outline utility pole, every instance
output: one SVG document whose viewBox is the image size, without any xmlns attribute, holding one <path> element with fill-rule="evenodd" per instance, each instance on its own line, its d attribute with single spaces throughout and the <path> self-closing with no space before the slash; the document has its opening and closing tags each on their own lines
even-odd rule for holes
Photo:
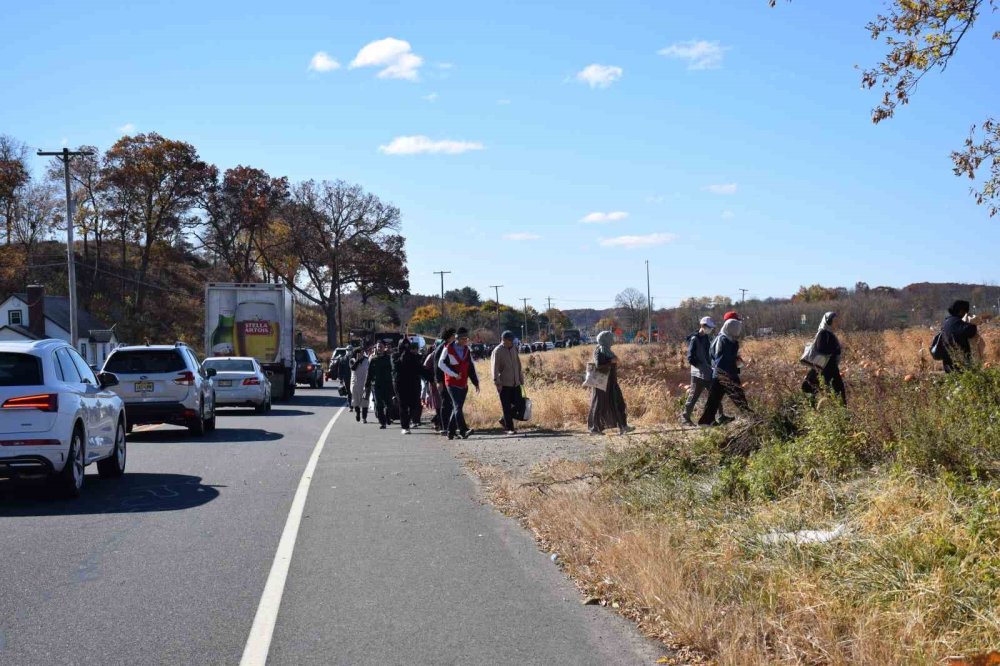
<svg viewBox="0 0 1000 666">
<path fill-rule="evenodd" d="M 433 273 L 441 276 L 441 314 L 442 326 L 444 326 L 446 320 L 445 317 L 445 307 L 444 284 L 444 275 L 452 273 L 450 271 L 438 271 Z"/>
<path fill-rule="evenodd" d="M 741 291 L 741 308 L 744 306 L 745 302 L 745 293 L 750 290 L 742 288 L 738 290 Z"/>
<path fill-rule="evenodd" d="M 527 302 L 531 298 L 520 298 L 523 302 L 524 324 L 524 331 L 522 341 L 528 336 L 528 323 L 527 306 Z"/>
<path fill-rule="evenodd" d="M 64 168 L 67 214 L 67 258 L 69 301 L 70 334 L 72 347 L 77 348 L 79 339 L 75 266 L 74 233 L 74 205 L 71 191 L 70 178 L 70 161 L 72 157 L 94 155 L 93 151 L 71 151 L 64 147 L 61 151 L 55 152 L 38 150 L 36 155 L 56 157 L 63 162 Z"/>
<path fill-rule="evenodd" d="M 646 266 L 647 280 L 647 344 L 652 343 L 652 302 L 650 290 L 650 284 L 649 261 L 645 261 Z"/>
<path fill-rule="evenodd" d="M 552 303 L 551 305 L 552 298 L 547 296 L 548 309 L 546 314 L 547 320 L 547 336 L 550 340 L 552 336 L 552 324 L 551 319 Z"/>
<path fill-rule="evenodd" d="M 499 289 L 502 285 L 491 285 L 490 288 L 494 288 L 496 297 L 495 301 L 496 305 L 496 309 L 498 328 L 498 344 L 502 342 L 502 329 L 500 316 Z"/>
</svg>

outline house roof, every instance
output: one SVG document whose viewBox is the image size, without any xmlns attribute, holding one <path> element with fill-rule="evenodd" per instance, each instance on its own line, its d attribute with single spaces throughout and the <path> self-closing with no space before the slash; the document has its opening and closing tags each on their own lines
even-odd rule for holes
<svg viewBox="0 0 1000 666">
<path fill-rule="evenodd" d="M 89 341 L 99 343 L 111 342 L 114 337 L 114 331 L 109 329 L 107 330 L 89 330 Z"/>
<path fill-rule="evenodd" d="M 70 329 L 69 302 L 68 296 L 52 296 L 46 295 L 44 305 L 45 316 L 68 332 Z M 86 331 L 105 331 L 111 329 L 106 323 L 99 320 L 83 309 L 78 308 L 77 315 L 78 330 L 82 336 Z M 27 304 L 28 300 L 25 293 L 14 294 L 18 299 Z"/>
<path fill-rule="evenodd" d="M 0 330 L 9 329 L 30 340 L 39 340 L 44 339 L 48 336 L 38 336 L 25 326 L 13 324 L 0 326 Z"/>
</svg>

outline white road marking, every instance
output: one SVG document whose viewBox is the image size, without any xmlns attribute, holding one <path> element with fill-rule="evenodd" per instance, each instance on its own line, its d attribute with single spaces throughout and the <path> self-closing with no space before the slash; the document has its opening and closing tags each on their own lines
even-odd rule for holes
<svg viewBox="0 0 1000 666">
<path fill-rule="evenodd" d="M 265 666 L 276 622 L 301 520 L 312 478 L 320 456 L 335 422 L 345 410 L 342 406 L 328 423 L 319 438 L 316 444 L 298 485 L 279 543 L 274 559 L 241 660 L 241 666 Z"/>
</svg>

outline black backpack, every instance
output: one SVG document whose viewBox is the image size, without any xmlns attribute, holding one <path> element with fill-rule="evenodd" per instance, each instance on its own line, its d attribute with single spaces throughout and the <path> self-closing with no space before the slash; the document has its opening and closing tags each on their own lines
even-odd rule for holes
<svg viewBox="0 0 1000 666">
<path fill-rule="evenodd" d="M 937 361 L 945 361 L 948 357 L 945 342 L 943 338 L 943 331 L 939 331 L 933 338 L 931 342 L 930 351 L 931 358 Z"/>
</svg>

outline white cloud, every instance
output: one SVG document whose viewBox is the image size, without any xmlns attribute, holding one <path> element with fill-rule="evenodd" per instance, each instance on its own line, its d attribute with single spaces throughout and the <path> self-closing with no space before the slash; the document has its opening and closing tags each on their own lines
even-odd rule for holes
<svg viewBox="0 0 1000 666">
<path fill-rule="evenodd" d="M 482 150 L 486 147 L 480 142 L 445 140 L 433 140 L 423 134 L 413 136 L 402 136 L 394 138 L 389 144 L 379 146 L 379 152 L 390 155 L 439 154 L 458 154 L 478 150 Z"/>
<path fill-rule="evenodd" d="M 378 78 L 399 79 L 414 81 L 419 80 L 419 69 L 423 63 L 423 58 L 413 53 L 409 42 L 393 38 L 386 38 L 371 42 L 363 47 L 350 64 L 351 69 L 366 67 L 383 67 L 377 74 Z"/>
<path fill-rule="evenodd" d="M 722 184 L 712 184 L 701 188 L 705 191 L 718 195 L 734 195 L 737 191 L 737 183 L 724 183 Z"/>
<path fill-rule="evenodd" d="M 676 235 L 668 233 L 652 233 L 645 235 L 627 235 L 604 239 L 599 240 L 600 245 L 606 247 L 622 247 L 630 249 L 659 245 L 671 242 L 677 239 Z"/>
<path fill-rule="evenodd" d="M 675 43 L 658 51 L 659 55 L 687 61 L 689 70 L 699 70 L 712 69 L 721 67 L 724 53 L 728 49 L 720 45 L 718 41 L 694 40 Z"/>
<path fill-rule="evenodd" d="M 432 93 L 422 96 L 422 99 L 429 102 L 433 102 L 437 100 L 438 99 L 438 95 L 436 92 L 432 92 Z"/>
<path fill-rule="evenodd" d="M 606 223 L 623 220 L 627 218 L 629 214 L 623 211 L 614 211 L 612 212 L 593 212 L 588 214 L 581 219 L 580 222 L 588 224 Z"/>
<path fill-rule="evenodd" d="M 621 78 L 623 74 L 623 68 L 616 66 L 595 64 L 591 64 L 576 74 L 576 79 L 581 82 L 587 83 L 592 88 L 607 88 L 613 83 Z"/>
<path fill-rule="evenodd" d="M 136 130 L 136 126 L 133 123 L 129 122 L 118 128 L 119 132 L 124 135 L 132 134 Z"/>
<path fill-rule="evenodd" d="M 735 214 L 733 211 L 729 210 L 724 210 L 721 215 L 722 219 L 731 219 L 735 218 Z"/>
<path fill-rule="evenodd" d="M 341 66 L 339 62 L 332 58 L 325 51 L 318 51 L 311 58 L 308 66 L 308 70 L 322 73 L 332 71 L 340 68 Z"/>
<path fill-rule="evenodd" d="M 511 241 L 527 241 L 536 240 L 540 239 L 540 236 L 536 234 L 528 232 L 517 232 L 504 235 L 504 239 Z"/>
</svg>

